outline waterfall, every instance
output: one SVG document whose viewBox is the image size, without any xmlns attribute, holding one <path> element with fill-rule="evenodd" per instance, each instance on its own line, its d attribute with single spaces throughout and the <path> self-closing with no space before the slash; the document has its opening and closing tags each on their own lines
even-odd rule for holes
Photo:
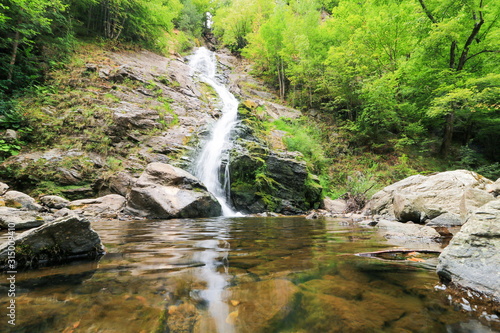
<svg viewBox="0 0 500 333">
<path fill-rule="evenodd" d="M 218 82 L 216 77 L 217 65 L 215 54 L 204 47 L 200 47 L 190 59 L 191 75 L 201 81 L 212 87 L 218 95 L 221 101 L 222 107 L 222 115 L 214 125 L 210 133 L 210 136 L 196 160 L 194 166 L 194 175 L 200 179 L 211 193 L 215 196 L 221 205 L 224 216 L 232 216 L 237 215 L 230 207 L 227 201 L 229 194 L 229 162 L 226 164 L 224 172 L 224 181 L 222 184 L 220 179 L 221 173 L 221 162 L 227 153 L 230 143 L 230 135 L 237 121 L 238 102 L 234 95 L 228 90 L 224 84 Z"/>
</svg>

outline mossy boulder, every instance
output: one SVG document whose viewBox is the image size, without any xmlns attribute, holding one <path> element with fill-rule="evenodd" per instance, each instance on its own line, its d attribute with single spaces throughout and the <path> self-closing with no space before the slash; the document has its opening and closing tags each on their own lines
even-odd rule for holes
<svg viewBox="0 0 500 333">
<path fill-rule="evenodd" d="M 240 139 L 230 153 L 231 200 L 236 210 L 248 213 L 257 213 L 269 211 L 290 215 L 301 214 L 310 209 L 318 208 L 321 200 L 322 189 L 317 178 L 308 171 L 306 163 L 301 160 L 301 154 L 296 152 L 272 152 L 264 145 L 255 140 L 248 140 Z"/>
</svg>

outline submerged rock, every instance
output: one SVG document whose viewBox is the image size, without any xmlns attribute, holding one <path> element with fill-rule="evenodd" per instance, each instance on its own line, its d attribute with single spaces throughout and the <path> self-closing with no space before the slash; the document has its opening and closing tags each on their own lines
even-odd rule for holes
<svg viewBox="0 0 500 333">
<path fill-rule="evenodd" d="M 290 281 L 282 279 L 245 283 L 233 288 L 229 288 L 231 295 L 231 312 L 225 322 L 233 324 L 237 332 L 246 332 L 250 333 L 259 332 L 271 332 L 275 326 L 280 324 L 293 310 L 300 289 Z"/>
<path fill-rule="evenodd" d="M 447 248 L 445 248 L 439 258 L 438 273 L 442 279 L 453 284 L 480 292 L 489 296 L 499 303 L 500 301 L 500 198 L 488 203 L 480 208 L 468 219 L 466 223 L 451 241 Z"/>
<path fill-rule="evenodd" d="M 167 164 L 159 163 L 151 163 L 133 186 L 127 198 L 127 204 L 126 211 L 131 214 L 151 218 L 177 218 L 200 217 L 209 217 L 221 215 L 221 207 L 217 200 L 208 192 L 203 184 L 196 177 L 181 169 Z"/>
<path fill-rule="evenodd" d="M 89 221 L 81 217 L 74 215 L 66 217 L 49 222 L 37 228 L 22 233 L 16 238 L 5 243 L 0 246 L 0 263 L 5 264 L 4 269 L 8 270 L 12 270 L 16 268 L 7 266 L 8 262 L 9 252 L 13 252 L 12 247 L 15 247 L 15 259 L 17 262 L 17 268 L 22 268 L 36 266 L 40 264 L 51 263 L 68 260 L 73 258 L 94 257 L 104 252 L 104 248 L 98 235 L 91 227 Z"/>
<path fill-rule="evenodd" d="M 447 213 L 455 214 L 450 220 L 452 225 L 457 225 L 456 219 L 460 218 L 462 224 L 470 213 L 487 202 L 493 200 L 493 196 L 486 191 L 486 186 L 493 182 L 474 172 L 465 170 L 457 170 L 444 172 L 429 176 L 417 175 L 409 177 L 385 188 L 374 195 L 365 208 L 366 213 L 385 215 L 403 222 L 412 221 L 416 223 L 425 223 Z"/>
</svg>

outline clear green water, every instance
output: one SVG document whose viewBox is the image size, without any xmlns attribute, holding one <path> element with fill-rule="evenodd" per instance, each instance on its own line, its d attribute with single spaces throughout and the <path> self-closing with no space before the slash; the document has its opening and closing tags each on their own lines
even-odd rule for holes
<svg viewBox="0 0 500 333">
<path fill-rule="evenodd" d="M 339 220 L 310 220 L 294 218 L 228 218 L 117 222 L 105 221 L 92 225 L 102 238 L 108 252 L 98 263 L 78 263 L 17 274 L 17 326 L 8 328 L 6 319 L 0 321 L 0 332 L 137 332 L 250 332 L 494 332 L 464 312 L 450 305 L 445 292 L 433 288 L 440 282 L 432 269 L 433 259 L 426 258 L 424 262 L 386 261 L 352 255 L 356 253 L 385 249 L 391 247 L 373 232 Z M 0 300 L 2 309 L 7 305 L 5 284 L 2 284 Z"/>
</svg>

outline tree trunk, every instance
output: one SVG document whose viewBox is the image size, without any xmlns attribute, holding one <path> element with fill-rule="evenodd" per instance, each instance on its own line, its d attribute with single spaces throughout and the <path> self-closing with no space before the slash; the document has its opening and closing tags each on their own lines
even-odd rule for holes
<svg viewBox="0 0 500 333">
<path fill-rule="evenodd" d="M 453 136 L 454 124 L 454 119 L 455 115 L 454 111 L 451 111 L 451 112 L 446 115 L 446 119 L 445 128 L 443 139 L 440 149 L 440 153 L 443 157 L 447 157 L 449 153 L 451 146 Z M 452 110 L 453 110 L 453 106 L 452 105 Z"/>
<path fill-rule="evenodd" d="M 14 70 L 14 66 L 16 61 L 18 51 L 18 47 L 20 42 L 20 34 L 19 30 L 16 30 L 13 45 L 11 59 L 9 65 L 9 67 L 7 79 L 8 81 L 12 80 Z M 22 22 L 18 22 L 18 27 L 21 23 Z"/>
</svg>

